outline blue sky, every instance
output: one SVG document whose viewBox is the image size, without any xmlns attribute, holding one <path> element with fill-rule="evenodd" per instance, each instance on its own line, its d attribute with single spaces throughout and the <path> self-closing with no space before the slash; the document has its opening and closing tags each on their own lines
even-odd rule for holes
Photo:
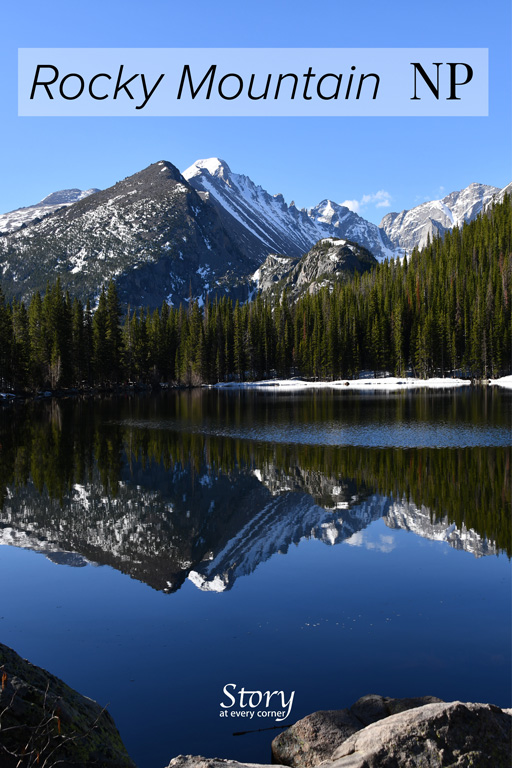
<svg viewBox="0 0 512 768">
<path fill-rule="evenodd" d="M 199 158 L 218 156 L 227 161 L 233 171 L 244 173 L 272 193 L 281 193 L 300 207 L 310 207 L 327 197 L 339 202 L 353 200 L 365 217 L 378 223 L 386 212 L 411 207 L 477 181 L 502 187 L 512 179 L 511 53 L 512 25 L 510 0 L 495 0 L 489 6 L 475 0 L 417 2 L 390 0 L 386 3 L 325 0 L 320 3 L 284 0 L 254 2 L 225 0 L 144 0 L 114 0 L 40 3 L 29 0 L 21 4 L 4 4 L 1 55 L 1 166 L 0 213 L 36 202 L 50 192 L 64 188 L 104 188 L 160 159 L 169 160 L 182 171 Z M 489 47 L 490 85 L 490 117 L 438 118 L 143 118 L 17 118 L 17 47 L 174 47 Z"/>
</svg>

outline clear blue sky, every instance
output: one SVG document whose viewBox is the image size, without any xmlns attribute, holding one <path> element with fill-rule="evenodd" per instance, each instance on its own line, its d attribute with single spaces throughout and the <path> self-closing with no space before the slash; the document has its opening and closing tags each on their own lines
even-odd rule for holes
<svg viewBox="0 0 512 768">
<path fill-rule="evenodd" d="M 512 180 L 511 53 L 512 24 L 510 0 L 494 0 L 489 5 L 475 0 L 435 0 L 413 3 L 408 0 L 381 2 L 329 0 L 317 3 L 300 0 L 214 0 L 90 0 L 39 2 L 30 1 L 4 4 L 2 11 L 1 82 L 1 166 L 0 213 L 36 202 L 50 192 L 64 188 L 104 188 L 158 160 L 167 159 L 182 171 L 197 159 L 216 155 L 227 161 L 233 171 L 244 173 L 272 193 L 283 192 L 286 201 L 309 207 L 328 197 L 338 202 L 357 200 L 365 217 L 378 222 L 386 211 L 406 209 L 477 181 L 501 187 Z M 490 53 L 490 115 L 483 118 L 17 118 L 17 47 L 174 47 L 487 47 Z M 389 198 L 390 207 L 376 206 Z"/>
</svg>

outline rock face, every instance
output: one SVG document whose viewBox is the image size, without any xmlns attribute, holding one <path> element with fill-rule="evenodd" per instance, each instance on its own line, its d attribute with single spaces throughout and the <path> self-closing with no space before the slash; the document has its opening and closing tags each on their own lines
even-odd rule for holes
<svg viewBox="0 0 512 768">
<path fill-rule="evenodd" d="M 472 221 L 477 215 L 495 196 L 500 194 L 499 188 L 477 183 L 474 183 L 462 190 L 453 192 L 439 200 L 426 202 L 409 210 L 405 210 L 399 213 L 389 213 L 382 219 L 380 227 L 385 233 L 394 248 L 403 248 L 409 253 L 414 247 L 423 248 L 427 243 L 428 238 L 433 239 L 444 234 L 455 226 L 461 227 L 464 222 Z"/>
<path fill-rule="evenodd" d="M 310 249 L 318 240 L 328 237 L 344 238 L 355 241 L 370 251 L 380 260 L 396 255 L 384 231 L 348 208 L 326 199 L 310 210 L 297 209 L 294 203 L 287 205 L 281 194 L 271 195 L 245 175 L 232 172 L 227 163 L 219 158 L 210 158 L 197 161 L 182 174 L 199 194 L 216 205 L 225 227 L 232 233 L 241 249 L 261 262 L 271 253 L 282 253 L 289 257 L 299 257 Z"/>
<path fill-rule="evenodd" d="M 315 293 L 325 287 L 331 287 L 337 282 L 347 279 L 356 272 L 361 274 L 377 265 L 377 261 L 367 249 L 352 241 L 336 238 L 326 238 L 321 240 L 303 256 L 298 260 L 271 254 L 252 277 L 262 294 L 279 296 L 285 288 L 290 299 L 296 299 L 305 293 Z"/>
<path fill-rule="evenodd" d="M 402 768 L 441 768 L 450 766 L 480 768 L 509 768 L 511 760 L 510 744 L 512 716 L 510 712 L 488 704 L 452 702 L 428 704 L 420 708 L 399 713 L 369 725 L 343 742 L 333 754 L 330 765 L 334 768 Z"/>
<path fill-rule="evenodd" d="M 222 225 L 216 208 L 202 200 L 171 163 L 160 161 L 104 190 L 88 196 L 24 228 L 0 237 L 0 257 L 3 273 L 3 288 L 6 294 L 26 299 L 36 290 L 44 291 L 46 283 L 60 277 L 63 288 L 83 300 L 95 298 L 109 278 L 115 279 L 121 300 L 134 306 L 160 307 L 164 300 L 177 304 L 215 290 L 224 293 L 225 282 L 234 290 L 237 280 L 253 272 L 257 266 L 240 251 Z"/>
<path fill-rule="evenodd" d="M 361 698 L 349 709 L 316 712 L 302 719 L 277 736 L 272 743 L 272 755 L 275 762 L 298 768 L 309 768 L 329 759 L 342 742 L 366 726 L 400 712 L 442 700 L 430 696 L 402 699 L 395 699 L 374 695 L 368 695 Z"/>
<path fill-rule="evenodd" d="M 54 765 L 58 763 L 59 768 L 80 768 L 94 764 L 98 768 L 135 768 L 125 749 L 111 716 L 94 701 L 76 692 L 55 676 L 23 659 L 7 646 L 0 644 L 0 765 L 4 768 L 15 768 L 24 749 L 24 765 Z"/>
<path fill-rule="evenodd" d="M 347 709 L 342 710 L 318 711 L 302 719 L 277 736 L 272 743 L 272 753 L 273 761 L 289 766 L 298 766 L 311 767 L 329 759 L 339 744 L 362 728 L 362 723 Z"/>
<path fill-rule="evenodd" d="M 510 768 L 511 762 L 512 709 L 503 710 L 493 705 L 455 702 L 447 703 L 431 696 L 399 699 L 370 695 L 361 698 L 347 710 L 317 712 L 296 723 L 277 737 L 272 744 L 273 765 L 286 765 L 295 768 L 308 768 L 319 765 L 326 768 Z M 266 766 L 187 755 L 174 758 L 167 768 L 266 768 Z"/>
</svg>

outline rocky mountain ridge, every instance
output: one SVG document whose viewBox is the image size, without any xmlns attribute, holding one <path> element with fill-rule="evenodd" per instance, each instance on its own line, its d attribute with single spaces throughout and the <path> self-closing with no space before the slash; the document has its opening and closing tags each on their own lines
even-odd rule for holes
<svg viewBox="0 0 512 768">
<path fill-rule="evenodd" d="M 236 231 L 240 247 L 261 262 L 270 253 L 282 254 L 292 258 L 302 256 L 319 240 L 329 237 L 344 238 L 355 241 L 372 252 L 378 260 L 396 255 L 385 234 L 378 227 L 347 208 L 326 199 L 312 209 L 297 209 L 293 202 L 288 206 L 281 194 L 271 195 L 245 175 L 233 173 L 225 161 L 218 158 L 197 161 L 182 174 L 197 191 L 216 205 L 223 221 L 229 231 Z"/>
<path fill-rule="evenodd" d="M 352 241 L 333 238 L 327 238 L 321 240 L 299 259 L 271 254 L 251 277 L 258 290 L 264 295 L 273 295 L 277 298 L 286 290 L 290 299 L 295 300 L 305 293 L 315 293 L 325 287 L 332 287 L 335 283 L 348 278 L 356 272 L 360 274 L 369 270 L 378 263 L 374 256 L 365 248 Z"/>
<path fill-rule="evenodd" d="M 104 190 L 66 190 L 46 196 L 39 204 L 0 216 L 0 266 L 3 291 L 10 297 L 26 299 L 36 290 L 44 291 L 47 283 L 59 275 L 63 288 L 85 300 L 95 301 L 108 279 L 115 279 L 121 299 L 132 306 L 159 307 L 163 301 L 176 305 L 197 299 L 201 305 L 206 298 L 227 295 L 245 301 L 266 284 L 285 281 L 298 296 L 301 291 L 319 287 L 328 273 L 327 284 L 352 270 L 362 271 L 376 261 L 395 256 L 476 216 L 491 200 L 506 191 L 475 183 L 438 201 L 423 204 L 406 212 L 386 214 L 379 228 L 347 208 L 327 199 L 307 211 L 287 204 L 281 194 L 271 195 L 245 175 L 233 173 L 225 161 L 215 158 L 195 162 L 182 174 L 168 161 L 160 161 Z M 323 258 L 322 248 L 315 250 L 316 242 L 346 241 L 346 248 L 358 249 L 358 265 L 346 250 L 342 258 Z"/>
<path fill-rule="evenodd" d="M 26 298 L 35 290 L 44 291 L 47 281 L 60 277 L 63 288 L 84 299 L 96 297 L 105 283 L 111 278 L 115 280 L 121 300 L 134 306 L 160 306 L 163 301 L 177 304 L 216 288 L 222 291 L 225 284 L 232 290 L 247 271 L 247 260 L 223 226 L 216 209 L 201 199 L 171 163 L 161 161 L 114 185 L 7 236 L 0 237 L 0 259 L 3 288 L 7 294 Z"/>
<path fill-rule="evenodd" d="M 382 220 L 380 226 L 386 234 L 394 248 L 400 248 L 408 252 L 416 247 L 420 249 L 426 246 L 429 239 L 431 241 L 437 237 L 443 237 L 445 233 L 455 227 L 461 227 L 464 222 L 472 221 L 495 198 L 500 195 L 501 189 L 494 187 L 477 183 L 473 183 L 461 191 L 453 192 L 439 200 L 426 202 L 409 210 L 404 210 L 399 213 L 388 213 Z"/>
</svg>

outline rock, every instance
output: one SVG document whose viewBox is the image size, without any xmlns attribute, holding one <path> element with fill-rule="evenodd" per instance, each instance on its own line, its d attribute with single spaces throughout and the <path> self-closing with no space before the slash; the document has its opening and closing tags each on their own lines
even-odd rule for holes
<svg viewBox="0 0 512 768">
<path fill-rule="evenodd" d="M 395 698 L 383 697 L 379 695 L 367 695 L 362 697 L 351 706 L 349 711 L 365 726 L 394 714 L 425 705 L 430 703 L 441 702 L 442 700 L 436 697 L 430 696 L 397 699 Z"/>
<path fill-rule="evenodd" d="M 280 296 L 285 288 L 289 299 L 295 300 L 305 293 L 316 293 L 321 289 L 347 279 L 356 272 L 360 274 L 371 269 L 378 262 L 367 249 L 353 241 L 331 237 L 320 240 L 305 254 L 299 259 L 274 254 L 270 254 L 255 273 L 258 277 L 258 289 L 265 295 Z"/>
<path fill-rule="evenodd" d="M 296 723 L 274 740 L 272 747 L 273 765 L 312 766 L 321 764 L 322 768 L 511 768 L 512 709 L 503 710 L 493 705 L 455 702 L 447 703 L 433 697 L 394 699 L 373 695 L 360 698 L 350 709 L 317 712 Z M 180 755 L 171 761 L 168 768 L 270 768 L 269 766 L 218 759 Z M 352 735 L 346 735 L 352 728 Z"/>
<path fill-rule="evenodd" d="M 333 753 L 329 768 L 463 768 L 511 768 L 511 737 L 512 717 L 509 712 L 488 704 L 452 702 L 448 703 L 433 703 L 396 714 L 373 723 L 349 737 Z"/>
<path fill-rule="evenodd" d="M 183 755 L 179 755 L 171 760 L 167 768 L 279 768 L 279 766 L 250 763 L 242 763 L 232 760 L 216 758 L 206 758 L 201 756 Z"/>
<path fill-rule="evenodd" d="M 10 768 L 16 766 L 23 749 L 29 744 L 26 755 L 27 764 L 53 765 L 58 763 L 59 768 L 80 768 L 94 764 L 98 768 L 136 768 L 125 749 L 112 717 L 94 701 L 76 692 L 55 676 L 23 659 L 11 649 L 0 643 L 0 765 L 4 768 Z"/>
<path fill-rule="evenodd" d="M 272 743 L 272 756 L 275 761 L 294 768 L 309 768 L 329 759 L 336 748 L 346 739 L 369 724 L 405 710 L 442 700 L 430 696 L 413 698 L 395 699 L 374 695 L 368 695 L 361 698 L 348 709 L 316 712 L 302 719 L 276 737 Z"/>
<path fill-rule="evenodd" d="M 296 768 L 308 768 L 330 758 L 333 752 L 339 744 L 364 726 L 347 708 L 342 710 L 318 711 L 300 720 L 275 738 L 272 743 L 272 761 Z"/>
</svg>

